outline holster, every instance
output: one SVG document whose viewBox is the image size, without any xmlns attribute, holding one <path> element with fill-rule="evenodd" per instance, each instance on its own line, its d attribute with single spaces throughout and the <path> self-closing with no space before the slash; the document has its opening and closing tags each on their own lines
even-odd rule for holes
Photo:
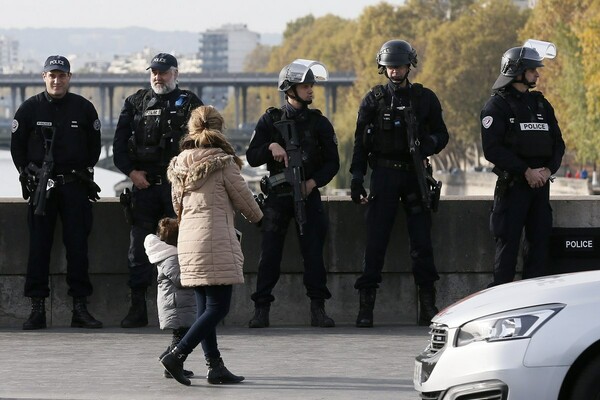
<svg viewBox="0 0 600 400">
<path fill-rule="evenodd" d="M 133 225 L 134 221 L 132 208 L 132 194 L 130 188 L 125 188 L 123 192 L 120 196 L 119 199 L 124 211 L 125 220 L 129 225 Z"/>
</svg>

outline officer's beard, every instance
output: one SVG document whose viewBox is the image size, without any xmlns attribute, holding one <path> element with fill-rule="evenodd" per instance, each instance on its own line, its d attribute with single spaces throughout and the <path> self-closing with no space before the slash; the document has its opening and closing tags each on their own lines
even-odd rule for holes
<svg viewBox="0 0 600 400">
<path fill-rule="evenodd" d="M 402 87 L 406 81 L 408 77 L 410 71 L 409 69 L 403 77 L 397 77 L 394 79 L 393 79 L 387 74 L 387 70 L 385 73 L 386 77 L 388 77 L 389 81 L 394 85 L 395 89 L 398 89 Z"/>
<path fill-rule="evenodd" d="M 169 82 L 161 83 L 157 83 L 151 82 L 151 86 L 154 92 L 159 95 L 164 95 L 169 93 L 176 89 L 177 83 L 174 79 L 173 81 Z"/>
</svg>

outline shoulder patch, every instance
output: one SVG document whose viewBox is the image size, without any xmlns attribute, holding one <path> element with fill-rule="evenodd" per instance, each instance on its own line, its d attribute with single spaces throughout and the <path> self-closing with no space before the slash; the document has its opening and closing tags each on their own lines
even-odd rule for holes
<svg viewBox="0 0 600 400">
<path fill-rule="evenodd" d="M 493 121 L 493 117 L 489 116 L 487 116 L 482 119 L 482 126 L 486 129 L 487 129 L 492 125 Z"/>
<path fill-rule="evenodd" d="M 93 126 L 94 130 L 99 131 L 100 131 L 101 127 L 101 123 L 99 119 L 97 119 L 93 122 Z"/>
<path fill-rule="evenodd" d="M 15 119 L 13 119 L 11 127 L 11 133 L 15 133 L 18 130 L 19 126 L 19 122 Z"/>
</svg>

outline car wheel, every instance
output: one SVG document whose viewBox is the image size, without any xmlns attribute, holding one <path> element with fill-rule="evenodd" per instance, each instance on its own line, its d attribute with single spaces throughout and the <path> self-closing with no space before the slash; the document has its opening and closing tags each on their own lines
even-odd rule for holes
<svg viewBox="0 0 600 400">
<path fill-rule="evenodd" d="M 569 399 L 574 400 L 586 399 L 589 400 L 600 400 L 600 357 L 596 357 L 582 369 L 575 381 Z"/>
</svg>

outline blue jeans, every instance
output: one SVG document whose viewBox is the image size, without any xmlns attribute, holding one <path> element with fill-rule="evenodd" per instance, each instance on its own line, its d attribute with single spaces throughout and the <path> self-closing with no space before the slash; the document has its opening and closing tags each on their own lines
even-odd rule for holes
<svg viewBox="0 0 600 400">
<path fill-rule="evenodd" d="M 224 318 L 229 312 L 232 294 L 232 285 L 215 285 L 213 286 L 204 286 L 194 287 L 197 305 L 197 318 L 177 347 L 183 354 L 190 354 L 200 342 L 206 358 L 217 358 L 221 356 L 218 347 L 216 333 L 216 327 Z"/>
</svg>

